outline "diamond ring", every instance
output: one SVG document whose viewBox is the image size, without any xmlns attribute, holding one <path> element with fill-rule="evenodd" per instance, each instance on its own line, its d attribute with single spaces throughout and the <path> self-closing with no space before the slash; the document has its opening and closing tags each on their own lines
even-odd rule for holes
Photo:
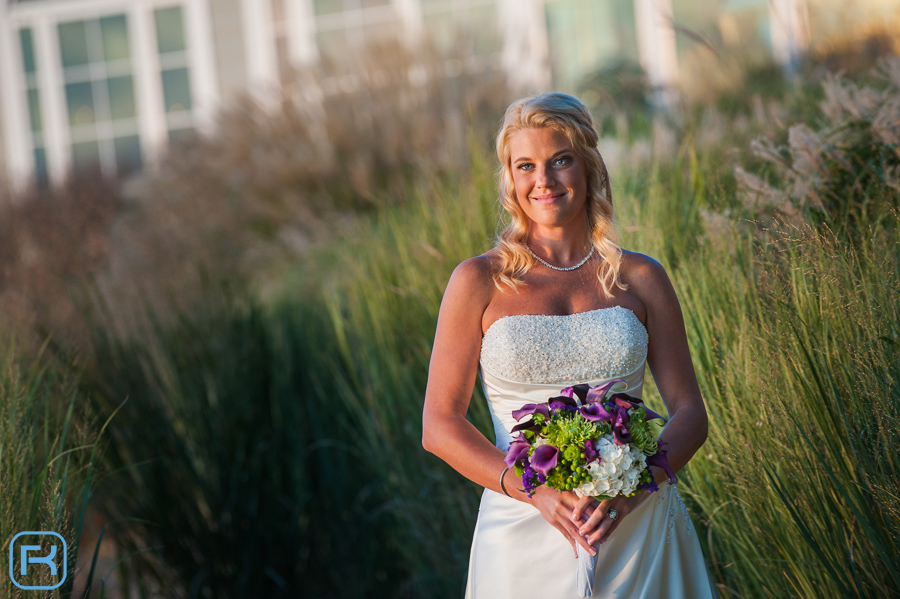
<svg viewBox="0 0 900 599">
<path fill-rule="evenodd" d="M 615 520 L 617 519 L 618 515 L 617 511 L 614 509 L 610 509 L 607 515 L 610 519 Z"/>
</svg>

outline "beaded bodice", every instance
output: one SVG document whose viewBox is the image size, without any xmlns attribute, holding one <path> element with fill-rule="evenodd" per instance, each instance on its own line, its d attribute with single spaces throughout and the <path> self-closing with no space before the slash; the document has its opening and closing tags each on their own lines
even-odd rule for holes
<svg viewBox="0 0 900 599">
<path fill-rule="evenodd" d="M 648 333 L 635 314 L 629 309 L 617 306 L 568 315 L 515 315 L 503 317 L 493 323 L 485 333 L 482 342 L 479 373 L 494 425 L 497 447 L 506 452 L 512 439 L 510 431 L 517 423 L 511 413 L 526 404 L 544 402 L 556 395 L 566 386 L 582 383 L 597 385 L 613 379 L 624 379 L 614 390 L 641 397 L 647 351 Z"/>
<path fill-rule="evenodd" d="M 643 364 L 646 357 L 648 336 L 646 329 L 631 310 L 616 306 L 562 316 L 552 315 L 517 315 L 502 317 L 490 326 L 483 337 L 480 360 L 482 369 L 506 380 L 529 383 L 566 383 L 618 377 L 634 371 Z"/>
</svg>

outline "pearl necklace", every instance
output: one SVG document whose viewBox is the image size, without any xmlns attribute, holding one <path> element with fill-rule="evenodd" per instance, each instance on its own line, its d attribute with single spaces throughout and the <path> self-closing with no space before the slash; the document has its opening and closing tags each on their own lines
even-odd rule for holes
<svg viewBox="0 0 900 599">
<path fill-rule="evenodd" d="M 554 270 L 561 271 L 571 271 L 577 269 L 586 263 L 594 253 L 595 247 L 592 245 L 591 249 L 587 256 L 576 265 L 569 267 L 557 267 L 545 261 L 534 252 L 526 242 L 526 247 L 532 256 L 544 265 Z"/>
</svg>

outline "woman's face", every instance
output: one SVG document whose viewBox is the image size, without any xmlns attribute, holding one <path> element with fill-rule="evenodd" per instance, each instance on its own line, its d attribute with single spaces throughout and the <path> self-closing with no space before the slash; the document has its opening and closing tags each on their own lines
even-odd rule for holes
<svg viewBox="0 0 900 599">
<path fill-rule="evenodd" d="M 583 227 L 586 217 L 587 176 L 584 161 L 577 155 L 568 139 L 563 133 L 551 128 L 528 128 L 514 133 L 510 139 L 511 171 L 513 175 L 517 200 L 529 219 L 537 226 L 556 228 L 572 225 Z"/>
</svg>

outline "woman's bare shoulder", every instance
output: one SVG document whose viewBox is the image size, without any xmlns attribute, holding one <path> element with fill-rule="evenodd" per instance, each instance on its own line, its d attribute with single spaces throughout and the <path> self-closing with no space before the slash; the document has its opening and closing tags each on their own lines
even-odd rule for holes
<svg viewBox="0 0 900 599">
<path fill-rule="evenodd" d="M 638 292 L 662 284 L 668 283 L 668 275 L 660 262 L 653 258 L 641 253 L 622 249 L 622 262 L 620 268 L 620 277 L 624 283 Z"/>
<path fill-rule="evenodd" d="M 468 259 L 459 264 L 453 271 L 445 291 L 445 299 L 461 299 L 471 306 L 481 306 L 485 307 L 489 304 L 495 289 L 493 277 L 498 268 L 499 258 L 494 249 L 483 254 Z"/>
<path fill-rule="evenodd" d="M 636 252 L 623 250 L 623 258 L 620 270 L 620 279 L 627 285 L 629 290 L 648 308 L 648 313 L 663 310 L 679 305 L 673 286 L 665 269 L 661 263 L 652 257 Z"/>
</svg>

